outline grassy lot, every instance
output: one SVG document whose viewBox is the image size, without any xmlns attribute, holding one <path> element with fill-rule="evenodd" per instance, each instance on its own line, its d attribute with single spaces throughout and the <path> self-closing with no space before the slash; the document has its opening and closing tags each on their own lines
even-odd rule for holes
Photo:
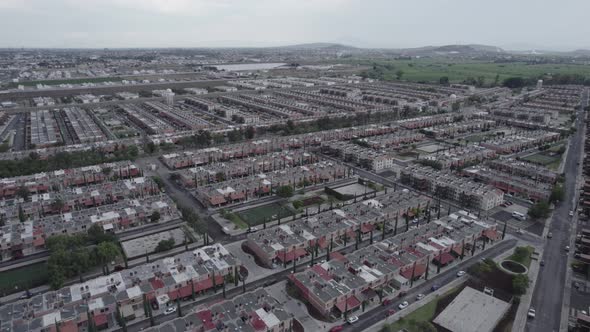
<svg viewBox="0 0 590 332">
<path fill-rule="evenodd" d="M 239 228 L 242 229 L 246 229 L 248 228 L 248 224 L 242 220 L 239 216 L 234 213 L 227 213 L 225 216 L 226 220 L 227 219 L 233 223 Z"/>
<path fill-rule="evenodd" d="M 20 268 L 3 272 L 1 273 L 2 277 L 0 279 L 0 293 L 5 294 L 13 293 L 17 291 L 14 287 L 18 286 L 18 291 L 23 291 L 27 289 L 39 286 L 46 283 L 48 279 L 47 267 L 45 263 L 39 263 Z"/>
<path fill-rule="evenodd" d="M 265 218 L 268 221 L 278 218 L 279 212 L 282 218 L 294 215 L 293 211 L 285 206 L 278 203 L 273 203 L 271 204 L 265 205 L 242 211 L 236 213 L 238 217 L 242 220 L 247 224 L 251 226 L 255 226 L 263 223 Z"/>
<path fill-rule="evenodd" d="M 590 76 L 590 67 L 579 64 L 531 64 L 523 62 L 497 63 L 485 61 L 469 60 L 443 59 L 439 58 L 437 59 L 418 59 L 406 60 L 396 59 L 375 61 L 370 59 L 353 59 L 348 61 L 351 63 L 371 66 L 375 63 L 388 67 L 384 74 L 384 79 L 389 80 L 396 80 L 396 71 L 403 70 L 402 80 L 430 82 L 434 82 L 438 83 L 440 78 L 444 76 L 448 77 L 450 82 L 461 82 L 470 77 L 473 78 L 483 77 L 486 85 L 494 83 L 497 75 L 500 84 L 504 79 L 515 76 L 521 76 L 527 78 L 535 78 L 544 74 L 578 74 L 586 76 Z"/>
<path fill-rule="evenodd" d="M 71 84 L 93 83 L 112 82 L 121 82 L 121 78 L 111 77 L 98 77 L 94 78 L 85 78 L 71 79 L 51 80 L 47 80 L 25 81 L 16 83 L 12 83 L 8 86 L 13 87 L 17 87 L 18 85 L 29 86 L 35 86 L 38 84 L 50 85 Z"/>
<path fill-rule="evenodd" d="M 560 159 L 553 156 L 549 156 L 541 152 L 531 155 L 521 159 L 534 163 L 539 164 L 546 166 Z"/>
<path fill-rule="evenodd" d="M 520 247 L 517 247 L 512 255 L 507 258 L 510 260 L 515 261 L 522 264 L 528 268 L 530 266 L 531 260 L 531 256 L 534 252 L 534 248 L 530 246 L 524 246 Z"/>
</svg>

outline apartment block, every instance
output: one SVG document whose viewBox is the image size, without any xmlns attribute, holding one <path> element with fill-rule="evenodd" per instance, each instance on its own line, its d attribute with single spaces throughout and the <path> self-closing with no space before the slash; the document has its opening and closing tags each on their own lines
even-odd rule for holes
<svg viewBox="0 0 590 332">
<path fill-rule="evenodd" d="M 496 122 L 491 120 L 466 120 L 468 121 L 453 122 L 455 123 L 437 125 L 432 127 L 423 128 L 422 131 L 427 135 L 434 138 L 454 137 L 456 135 L 467 133 L 483 131 L 487 131 L 495 127 L 496 127 Z"/>
<path fill-rule="evenodd" d="M 106 140 L 106 137 L 102 131 L 99 127 L 85 110 L 78 108 L 64 108 L 62 111 L 67 119 L 70 126 L 73 130 L 76 136 L 78 142 L 82 143 L 93 142 L 98 142 Z"/>
<path fill-rule="evenodd" d="M 177 209 L 175 204 L 168 196 L 162 194 L 158 195 L 148 196 L 135 199 L 125 199 L 118 203 L 94 207 L 95 208 L 76 210 L 35 219 L 22 223 L 13 223 L 0 227 L 1 236 L 0 241 L 0 254 L 3 259 L 19 258 L 44 249 L 45 239 L 56 235 L 85 233 L 94 224 L 100 225 L 105 232 L 117 233 L 123 230 L 156 222 L 164 223 L 181 218 L 180 213 Z M 150 217 L 157 211 L 161 217 L 154 222 Z"/>
<path fill-rule="evenodd" d="M 60 191 L 65 188 L 80 187 L 100 183 L 111 180 L 131 178 L 141 175 L 141 170 L 129 161 L 119 161 L 121 162 L 108 163 L 62 170 L 58 170 L 50 172 L 0 179 L 0 199 L 4 201 L 15 198 L 20 187 L 25 187 L 30 194 L 38 194 L 38 195 L 52 191 Z"/>
<path fill-rule="evenodd" d="M 321 161 L 316 163 L 277 170 L 229 180 L 217 183 L 197 187 L 194 194 L 195 198 L 201 202 L 204 206 L 209 206 L 216 207 L 237 202 L 245 201 L 267 195 L 272 195 L 273 191 L 282 186 L 292 186 L 294 189 L 316 184 L 332 182 L 345 177 L 348 173 L 346 167 L 337 163 L 326 161 Z"/>
<path fill-rule="evenodd" d="M 506 136 L 485 141 L 478 143 L 483 147 L 494 150 L 500 154 L 509 154 L 521 151 L 530 148 L 556 141 L 560 139 L 560 135 L 559 133 L 542 130 L 538 130 L 534 131 L 525 131 Z"/>
<path fill-rule="evenodd" d="M 40 148 L 54 145 L 62 141 L 57 124 L 56 120 L 52 112 L 47 110 L 43 110 L 39 111 L 33 111 L 29 113 L 29 140 L 32 145 Z"/>
<path fill-rule="evenodd" d="M 192 188 L 201 186 L 216 182 L 224 181 L 229 179 L 240 178 L 266 172 L 270 172 L 317 162 L 319 159 L 316 155 L 298 150 L 275 152 L 259 156 L 240 159 L 236 159 L 225 162 L 217 162 L 201 166 L 184 169 L 178 172 L 182 185 L 188 188 Z"/>
<path fill-rule="evenodd" d="M 226 331 L 253 331 L 284 332 L 293 331 L 294 319 L 292 313 L 287 310 L 263 288 L 259 288 L 253 291 L 239 295 L 232 299 L 210 304 L 208 307 L 200 306 L 189 314 L 158 326 L 145 330 L 151 332 L 174 332 L 197 331 L 209 332 Z"/>
<path fill-rule="evenodd" d="M 523 161 L 510 159 L 498 159 L 487 161 L 486 164 L 489 168 L 510 174 L 515 176 L 526 177 L 536 181 L 544 182 L 554 184 L 557 180 L 559 176 L 557 172 L 551 170 L 546 167 Z"/>
<path fill-rule="evenodd" d="M 353 243 L 357 233 L 364 234 L 371 233 L 377 225 L 382 223 L 393 224 L 394 220 L 398 220 L 401 224 L 404 217 L 413 217 L 415 209 L 425 209 L 430 203 L 430 198 L 410 192 L 398 191 L 386 195 L 345 206 L 341 208 L 322 212 L 316 215 L 299 219 L 287 224 L 261 230 L 249 235 L 245 244 L 263 265 L 271 267 L 275 264 L 286 264 L 308 255 L 311 248 L 317 246 L 323 250 L 334 241 L 340 244 L 350 239 L 349 243 Z"/>
<path fill-rule="evenodd" d="M 423 158 L 423 160 L 428 160 L 436 163 L 441 166 L 442 169 L 446 169 L 462 167 L 470 164 L 479 163 L 485 160 L 492 159 L 497 157 L 496 151 L 479 146 L 472 145 L 465 147 L 456 147 L 434 153 Z"/>
<path fill-rule="evenodd" d="M 88 323 L 91 319 L 98 330 L 105 330 L 118 327 L 115 316 L 117 309 L 127 321 L 137 318 L 145 318 L 143 297 L 146 297 L 150 305 L 165 306 L 179 299 L 185 299 L 195 296 L 201 296 L 211 289 L 220 287 L 230 276 L 235 277 L 240 262 L 234 257 L 220 244 L 215 244 L 114 273 L 34 296 L 29 299 L 22 300 L 4 305 L 0 309 L 0 326 L 3 331 L 55 331 L 55 324 L 59 324 L 61 330 L 74 331 L 85 331 L 88 327 Z"/>
<path fill-rule="evenodd" d="M 525 198 L 533 201 L 548 200 L 554 185 L 544 182 L 537 181 L 529 178 L 503 172 L 496 169 L 480 166 L 477 167 L 472 167 L 464 170 L 463 173 L 469 176 L 479 182 L 486 183 L 495 187 L 503 191 L 504 193 Z"/>
<path fill-rule="evenodd" d="M 468 208 L 475 208 L 485 210 L 489 210 L 499 205 L 503 202 L 503 197 L 504 193 L 500 190 L 490 185 L 474 182 L 470 179 L 455 175 L 449 171 L 438 171 L 430 167 L 411 165 L 401 170 L 400 179 L 402 183 L 418 190 L 426 192 L 442 199 L 448 199 L 459 203 Z"/>
<path fill-rule="evenodd" d="M 346 255 L 336 254 L 327 261 L 308 268 L 303 272 L 292 274 L 288 278 L 299 290 L 302 295 L 317 311 L 325 316 L 333 315 L 338 316 L 360 310 L 363 302 L 368 304 L 381 302 L 376 292 L 388 287 L 390 293 L 382 293 L 388 297 L 393 297 L 410 288 L 413 281 L 424 278 L 430 264 L 444 266 L 463 255 L 467 255 L 468 249 L 474 246 L 477 241 L 483 243 L 498 240 L 497 226 L 480 220 L 462 210 L 447 217 L 432 222 Z"/>
<path fill-rule="evenodd" d="M 352 162 L 373 171 L 378 171 L 384 169 L 393 167 L 394 158 L 393 154 L 385 151 L 377 151 L 371 148 L 368 148 L 354 143 L 335 141 L 322 143 L 322 151 L 325 153 L 336 156 L 347 162 Z"/>
</svg>

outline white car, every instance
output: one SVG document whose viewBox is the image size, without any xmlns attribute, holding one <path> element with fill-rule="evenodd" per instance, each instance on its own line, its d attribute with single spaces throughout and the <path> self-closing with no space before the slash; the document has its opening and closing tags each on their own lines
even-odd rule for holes
<svg viewBox="0 0 590 332">
<path fill-rule="evenodd" d="M 175 307 L 170 307 L 165 310 L 164 313 L 166 315 L 172 314 L 172 313 L 176 312 L 177 308 L 174 306 Z"/>
<path fill-rule="evenodd" d="M 467 272 L 460 270 L 462 271 L 458 271 L 457 273 L 457 277 L 461 277 L 465 275 L 466 273 Z"/>
<path fill-rule="evenodd" d="M 528 317 L 530 318 L 534 318 L 536 317 L 536 313 L 535 309 L 531 308 L 530 308 L 527 314 Z"/>
<path fill-rule="evenodd" d="M 401 311 L 402 310 L 408 306 L 410 304 L 406 301 L 403 302 L 398 305 L 398 307 Z"/>
<path fill-rule="evenodd" d="M 570 246 L 565 246 L 565 251 L 568 252 L 569 252 L 570 248 Z"/>
<path fill-rule="evenodd" d="M 356 316 L 352 316 L 347 318 L 347 322 L 350 324 L 352 324 L 358 321 L 360 319 Z"/>
<path fill-rule="evenodd" d="M 416 300 L 418 301 L 424 298 L 425 296 L 425 295 L 421 293 L 416 296 Z"/>
<path fill-rule="evenodd" d="M 574 214 L 573 211 L 569 211 L 569 215 L 571 218 Z"/>
</svg>

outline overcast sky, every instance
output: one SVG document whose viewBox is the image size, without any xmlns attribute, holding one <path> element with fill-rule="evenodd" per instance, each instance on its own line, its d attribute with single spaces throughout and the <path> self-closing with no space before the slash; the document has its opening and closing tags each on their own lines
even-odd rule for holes
<svg viewBox="0 0 590 332">
<path fill-rule="evenodd" d="M 460 44 L 473 43 L 495 45 L 511 49 L 537 48 L 564 49 L 590 48 L 590 24 L 587 19 L 590 12 L 590 0 L 296 0 L 0 0 L 0 47 L 196 47 L 219 46 L 275 46 L 313 42 L 338 42 L 363 47 L 415 47 L 429 45 Z"/>
</svg>

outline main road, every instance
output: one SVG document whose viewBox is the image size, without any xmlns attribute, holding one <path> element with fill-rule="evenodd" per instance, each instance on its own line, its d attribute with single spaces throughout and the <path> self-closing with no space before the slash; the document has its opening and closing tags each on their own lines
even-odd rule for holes
<svg viewBox="0 0 590 332">
<path fill-rule="evenodd" d="M 543 258 L 545 266 L 541 268 L 533 294 L 531 305 L 536 311 L 536 318 L 527 322 L 526 331 L 559 331 L 564 294 L 564 287 L 566 279 L 567 263 L 567 253 L 564 247 L 569 245 L 572 221 L 573 217 L 569 216 L 570 211 L 575 211 L 576 207 L 575 196 L 577 188 L 576 183 L 580 168 L 579 164 L 583 150 L 584 118 L 584 109 L 587 105 L 588 90 L 584 92 L 582 104 L 582 109 L 578 111 L 577 119 L 575 124 L 576 132 L 571 138 L 564 169 L 565 179 L 565 196 L 563 202 L 557 205 L 550 222 L 549 231 L 553 235 L 551 239 L 546 239 Z"/>
</svg>

